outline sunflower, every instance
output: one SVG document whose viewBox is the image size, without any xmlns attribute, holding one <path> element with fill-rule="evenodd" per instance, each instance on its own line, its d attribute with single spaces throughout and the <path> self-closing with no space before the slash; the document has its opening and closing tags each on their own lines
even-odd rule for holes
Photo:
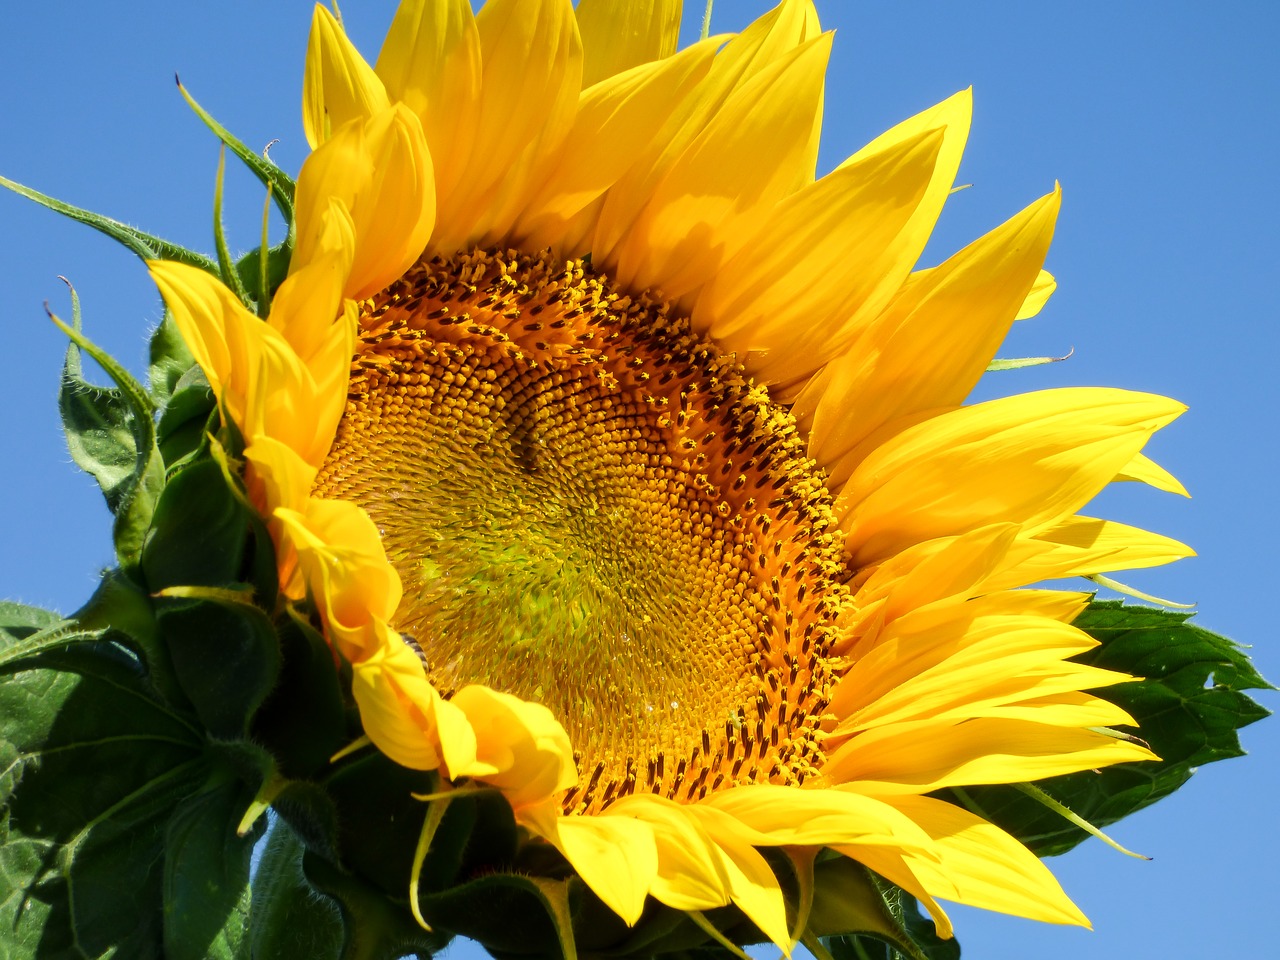
<svg viewBox="0 0 1280 960">
<path fill-rule="evenodd" d="M 558 850 L 589 887 L 628 924 L 638 921 L 648 897 L 689 913 L 733 904 L 784 949 L 794 939 L 768 848 L 802 859 L 824 848 L 854 859 L 922 900 L 944 937 L 952 932 L 939 898 L 1057 923 L 1087 923 L 1040 861 L 1006 832 L 931 793 L 953 786 L 1022 782 L 1154 756 L 1108 727 L 1133 723 L 1124 710 L 1087 692 L 1132 678 L 1071 660 L 1095 643 L 1072 623 L 1089 596 L 1027 585 L 1167 562 L 1192 552 L 1179 542 L 1076 512 L 1113 480 L 1185 491 L 1140 450 L 1183 406 L 1163 397 L 1103 388 L 1059 389 L 964 405 L 1013 321 L 1036 314 L 1055 286 L 1043 266 L 1060 203 L 1057 188 L 936 267 L 914 269 L 953 184 L 970 123 L 967 90 L 888 131 L 824 176 L 814 176 L 830 40 L 809 0 L 787 0 L 737 35 L 710 37 L 677 51 L 678 1 L 491 0 L 475 16 L 466 0 L 404 0 L 372 67 L 325 8 L 315 9 L 304 80 L 303 121 L 312 150 L 297 181 L 294 253 L 264 323 L 212 274 L 177 262 L 151 262 L 151 272 L 184 337 L 242 438 L 245 484 L 273 539 L 284 596 L 313 607 L 333 652 L 348 664 L 366 737 L 395 763 L 502 792 L 522 827 Z"/>
</svg>

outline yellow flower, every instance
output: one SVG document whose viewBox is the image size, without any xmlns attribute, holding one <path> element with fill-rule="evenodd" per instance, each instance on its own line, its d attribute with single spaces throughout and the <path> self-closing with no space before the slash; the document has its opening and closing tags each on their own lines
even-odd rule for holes
<svg viewBox="0 0 1280 960">
<path fill-rule="evenodd" d="M 303 122 L 313 150 L 296 185 L 296 251 L 265 324 L 208 274 L 174 262 L 150 268 L 184 336 L 244 438 L 248 487 L 276 542 L 282 588 L 292 600 L 312 599 L 331 645 L 349 663 L 366 734 L 393 761 L 501 789 L 524 827 L 557 847 L 603 901 L 633 924 L 648 897 L 690 912 L 736 903 L 774 943 L 791 945 L 781 889 L 759 848 L 833 848 L 922 898 L 945 937 L 951 928 L 935 897 L 1054 922 L 1086 923 L 1041 862 L 999 828 L 927 794 L 948 786 L 1020 782 L 1152 756 L 1098 728 L 1133 722 L 1122 710 L 1086 692 L 1130 678 L 1070 661 L 1094 642 L 1071 624 L 1086 595 L 1022 587 L 1042 580 L 1165 563 L 1191 552 L 1179 542 L 1076 512 L 1112 480 L 1135 479 L 1182 493 L 1178 483 L 1139 451 L 1183 406 L 1161 397 L 1112 389 L 1058 389 L 963 406 L 1013 321 L 1036 313 L 1054 287 L 1042 268 L 1060 202 L 1057 188 L 938 266 L 912 272 L 953 183 L 971 118 L 967 90 L 889 131 L 820 179 L 814 173 L 829 36 L 808 0 L 787 0 L 742 32 L 675 51 L 679 2 L 490 0 L 474 18 L 467 0 L 403 0 L 375 66 L 368 65 L 327 10 L 316 8 L 306 67 Z"/>
</svg>

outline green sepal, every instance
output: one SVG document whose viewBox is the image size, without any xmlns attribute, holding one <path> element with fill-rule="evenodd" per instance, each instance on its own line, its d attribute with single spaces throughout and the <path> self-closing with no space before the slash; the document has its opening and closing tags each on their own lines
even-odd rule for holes
<svg viewBox="0 0 1280 960">
<path fill-rule="evenodd" d="M 162 957 L 162 861 L 168 820 L 176 805 L 198 788 L 207 776 L 201 732 L 183 715 L 151 694 L 141 663 L 119 645 L 84 643 L 21 660 L 0 670 L 0 758 L 6 773 L 0 783 L 0 873 L 5 879 L 7 895 L 0 901 L 0 924 L 12 957 L 101 956 Z M 23 632 L 9 624 L 0 644 Z"/>
<path fill-rule="evenodd" d="M 65 359 L 58 400 L 70 452 L 78 464 L 97 479 L 115 519 L 113 537 L 120 567 L 131 572 L 136 568 L 157 497 L 164 485 L 164 468 L 156 442 L 155 407 L 149 395 L 119 363 L 81 334 L 80 304 L 77 293 L 71 288 L 73 323 L 70 327 L 53 314 L 49 317 L 71 339 Z M 89 384 L 82 375 L 81 350 L 97 362 L 116 384 L 114 389 Z"/>
<path fill-rule="evenodd" d="M 1120 705 L 1139 722 L 1133 733 L 1148 743 L 1161 760 L 1123 764 L 1039 781 L 1035 785 L 1095 827 L 1105 827 L 1177 790 L 1201 764 L 1243 755 L 1236 730 L 1269 714 L 1242 691 L 1250 689 L 1273 689 L 1255 670 L 1241 646 L 1190 623 L 1186 613 L 1094 600 L 1073 624 L 1099 641 L 1099 646 L 1074 659 L 1087 664 L 1143 678 L 1095 691 L 1096 695 Z M 1004 828 L 1041 857 L 1064 853 L 1090 835 L 1013 786 L 977 786 L 940 794 Z"/>
<path fill-rule="evenodd" d="M 1053 356 L 1027 357 L 1017 358 L 996 358 L 990 361 L 985 372 L 997 372 L 1050 364 L 1061 362 L 1069 358 L 1070 354 L 1061 357 Z"/>
<path fill-rule="evenodd" d="M 282 822 L 288 825 L 294 837 L 309 851 L 332 862 L 339 862 L 340 828 L 337 808 L 329 794 L 318 783 L 302 780 L 287 781 L 272 801 L 272 809 Z"/>
<path fill-rule="evenodd" d="M 410 956 L 427 960 L 451 941 L 453 935 L 439 931 L 427 931 L 418 926 L 403 902 L 395 902 L 380 890 L 313 853 L 305 852 L 301 858 L 305 879 L 319 891 L 338 903 L 343 917 L 344 942 L 338 960 L 398 960 Z"/>
<path fill-rule="evenodd" d="M 580 882 L 544 878 L 508 873 L 499 873 L 480 877 L 468 883 L 420 899 L 420 906 L 429 924 L 475 939 L 497 956 L 563 957 L 567 960 L 575 960 L 577 954 L 574 937 L 574 917 L 582 890 Z"/>
<path fill-rule="evenodd" d="M 815 868 L 815 901 L 805 942 L 813 947 L 813 939 L 835 960 L 958 960 L 961 951 L 956 940 L 939 938 L 930 919 L 922 915 L 914 898 L 854 861 L 840 856 L 819 862 Z"/>
<path fill-rule="evenodd" d="M 166 310 L 160 323 L 149 340 L 148 388 L 157 406 L 163 409 L 171 397 L 176 391 L 181 380 L 195 365 L 194 357 L 182 336 L 170 312 Z"/>
<path fill-rule="evenodd" d="M 154 520 L 142 554 L 142 572 L 152 594 L 172 586 L 221 586 L 239 582 L 244 571 L 250 531 L 247 509 L 228 486 L 219 465 L 212 458 L 200 460 L 177 472 L 167 485 L 155 509 Z"/>
<path fill-rule="evenodd" d="M 250 299 L 256 304 L 269 305 L 270 299 L 287 277 L 293 250 L 293 239 L 287 239 L 276 245 L 268 248 L 267 253 L 265 280 L 267 284 L 266 301 L 262 289 L 263 281 L 261 248 L 256 248 L 248 251 L 236 262 L 235 269 L 242 285 Z M 268 310 L 260 309 L 257 315 L 264 316 Z"/>
<path fill-rule="evenodd" d="M 254 715 L 278 680 L 281 648 L 269 615 L 257 605 L 242 581 L 255 551 L 251 542 L 253 526 L 247 507 L 229 486 L 217 461 L 203 458 L 176 473 L 161 495 L 142 557 L 142 575 L 155 600 L 157 620 L 179 684 L 208 730 L 217 737 L 236 738 L 246 734 Z"/>
<path fill-rule="evenodd" d="M 240 276 L 233 263 L 225 237 L 225 228 L 222 217 L 222 204 L 225 173 L 225 144 L 219 153 L 219 160 L 215 184 L 213 211 L 213 230 L 220 277 L 224 285 L 237 295 L 246 308 L 253 309 L 253 303 L 241 282 Z"/>
<path fill-rule="evenodd" d="M 381 888 L 383 892 L 402 901 L 406 900 L 415 848 L 426 811 L 426 804 L 411 797 L 411 793 L 428 794 L 435 785 L 434 774 L 402 768 L 375 750 L 367 750 L 338 762 L 322 783 L 337 808 L 339 821 L 345 828 L 341 838 L 340 860 L 347 868 Z"/>
<path fill-rule="evenodd" d="M 180 684 L 204 726 L 216 737 L 234 738 L 246 734 L 253 717 L 276 681 L 279 667 L 279 644 L 268 618 L 253 605 L 238 605 L 203 599 L 181 598 L 158 601 L 158 620 Z"/>
<path fill-rule="evenodd" d="M 144 260 L 170 260 L 188 264 L 217 275 L 217 264 L 208 257 L 137 229 L 115 220 L 54 199 L 35 190 L 0 176 L 1 185 L 52 210 L 100 231 L 123 245 Z"/>
<path fill-rule="evenodd" d="M 295 181 L 269 160 L 253 151 L 210 115 L 190 94 L 175 75 L 179 90 L 190 107 L 205 124 L 250 170 L 271 192 L 272 197 L 292 232 L 294 213 L 293 203 L 295 188 Z"/>
<path fill-rule="evenodd" d="M 161 413 L 157 427 L 157 442 L 168 473 L 192 461 L 206 450 L 208 437 L 216 430 L 220 421 L 215 397 L 202 368 L 193 365 L 176 383 L 174 392 L 168 399 Z"/>
<path fill-rule="evenodd" d="M 281 618 L 277 625 L 282 657 L 278 682 L 255 716 L 253 723 L 254 738 L 268 747 L 279 760 L 282 774 L 290 778 L 310 778 L 327 772 L 330 758 L 359 733 L 358 725 L 353 731 L 351 718 L 345 705 L 333 654 L 321 634 L 309 624 L 290 618 Z"/>
<path fill-rule="evenodd" d="M 253 880 L 250 939 L 252 957 L 274 960 L 339 960 L 344 941 L 342 914 L 337 903 L 312 885 L 304 873 L 302 862 L 306 847 L 286 822 L 276 821 L 271 828 Z"/>
</svg>

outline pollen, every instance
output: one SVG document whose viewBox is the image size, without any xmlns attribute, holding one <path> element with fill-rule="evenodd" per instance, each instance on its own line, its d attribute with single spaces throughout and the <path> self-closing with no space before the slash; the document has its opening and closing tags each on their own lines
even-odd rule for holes
<svg viewBox="0 0 1280 960">
<path fill-rule="evenodd" d="M 432 683 L 446 696 L 468 684 L 485 684 L 546 705 L 560 718 L 577 749 L 581 783 L 562 799 L 566 813 L 596 813 L 618 797 L 644 791 L 687 802 L 724 787 L 748 783 L 801 783 L 820 769 L 823 715 L 836 671 L 830 652 L 850 609 L 847 565 L 828 492 L 787 411 L 654 294 L 627 295 L 584 262 L 490 250 L 420 262 L 389 288 L 364 304 L 345 413 L 316 484 L 316 496 L 354 500 L 372 516 L 405 589 L 393 626 L 421 655 Z"/>
</svg>

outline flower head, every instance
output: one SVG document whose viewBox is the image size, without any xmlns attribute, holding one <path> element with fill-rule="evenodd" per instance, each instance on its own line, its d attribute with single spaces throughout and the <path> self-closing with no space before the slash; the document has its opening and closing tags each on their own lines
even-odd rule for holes
<svg viewBox="0 0 1280 960">
<path fill-rule="evenodd" d="M 1057 188 L 934 268 L 916 266 L 953 183 L 970 122 L 967 90 L 892 129 L 821 178 L 814 178 L 825 69 L 831 44 L 809 0 L 787 0 L 741 33 L 675 49 L 679 4 L 490 0 L 475 17 L 465 0 L 404 0 L 373 66 L 323 7 L 316 10 L 304 81 L 304 125 L 312 150 L 297 183 L 294 259 L 263 323 L 211 274 L 176 262 L 152 262 L 151 271 L 192 351 L 244 439 L 247 487 L 274 540 L 284 595 L 312 603 L 331 648 L 348 664 L 367 737 L 394 762 L 501 790 L 523 828 L 555 847 L 608 907 L 633 924 L 650 898 L 688 912 L 735 904 L 776 944 L 792 942 L 781 885 L 761 850 L 843 853 L 922 899 L 946 936 L 939 897 L 1055 922 L 1086 922 L 1034 855 L 992 824 L 931 794 L 947 787 L 1021 782 L 1153 756 L 1145 747 L 1103 729 L 1132 721 L 1122 709 L 1087 692 L 1131 678 L 1071 660 L 1095 643 L 1072 624 L 1086 595 L 1026 587 L 1039 581 L 1163 563 L 1191 553 L 1171 539 L 1077 513 L 1109 482 L 1130 478 L 1182 492 L 1141 450 L 1183 407 L 1163 397 L 1102 388 L 1059 389 L 964 405 L 1012 322 L 1037 312 L 1054 288 L 1043 268 L 1060 202 Z"/>
</svg>

